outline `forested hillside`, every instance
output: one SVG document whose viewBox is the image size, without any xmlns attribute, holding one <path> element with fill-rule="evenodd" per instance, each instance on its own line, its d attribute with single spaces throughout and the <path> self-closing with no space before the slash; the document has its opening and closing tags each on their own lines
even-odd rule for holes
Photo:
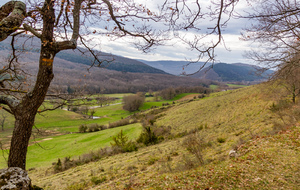
<svg viewBox="0 0 300 190">
<path fill-rule="evenodd" d="M 216 64 L 211 67 L 207 67 L 202 70 L 198 73 L 192 76 L 196 78 L 197 78 L 213 80 L 217 81 L 236 82 L 246 81 L 255 82 L 264 81 L 268 79 L 273 72 L 274 71 L 268 70 L 262 73 L 260 71 L 261 68 L 257 66 L 250 65 L 244 64 L 233 64 L 219 63 L 217 64 Z"/>
<path fill-rule="evenodd" d="M 136 92 L 141 91 L 146 92 L 150 90 L 155 91 L 170 87 L 189 86 L 204 86 L 208 87 L 211 83 L 210 81 L 206 81 L 199 79 L 193 79 L 186 77 L 179 77 L 168 74 L 161 70 L 149 66 L 141 62 L 123 57 L 96 51 L 99 60 L 103 61 L 101 68 L 97 67 L 97 62 L 93 67 L 92 56 L 84 49 L 80 49 L 83 53 L 71 50 L 63 51 L 57 55 L 54 61 L 54 71 L 55 77 L 51 85 L 53 90 L 50 91 L 73 92 L 77 90 L 84 90 L 90 93 L 115 93 Z M 39 50 L 36 39 L 30 39 L 26 42 L 24 38 L 19 38 L 14 46 L 20 50 L 19 60 L 24 71 L 32 74 L 36 71 L 38 66 Z M 4 61 L 11 54 L 9 40 L 5 41 L 0 43 L 0 51 L 1 55 L 0 59 Z M 27 85 L 30 86 L 35 79 L 35 75 L 27 76 Z M 23 44 L 26 44 L 25 49 L 23 49 Z"/>
</svg>

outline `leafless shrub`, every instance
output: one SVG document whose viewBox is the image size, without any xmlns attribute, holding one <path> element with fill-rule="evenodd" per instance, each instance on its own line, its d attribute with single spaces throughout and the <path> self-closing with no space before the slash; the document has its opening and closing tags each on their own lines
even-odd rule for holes
<svg viewBox="0 0 300 190">
<path fill-rule="evenodd" d="M 111 123 L 110 122 L 108 128 L 114 128 L 127 125 L 132 124 L 137 122 L 136 120 L 132 120 L 129 118 L 124 118 L 126 119 L 122 119 L 118 121 Z"/>
<path fill-rule="evenodd" d="M 136 111 L 140 108 L 139 107 L 143 105 L 145 98 L 138 95 L 128 95 L 130 96 L 126 96 L 123 98 L 123 102 L 124 104 L 123 109 L 131 112 Z"/>
<path fill-rule="evenodd" d="M 186 137 L 183 142 L 182 145 L 184 147 L 197 158 L 198 161 L 201 165 L 204 164 L 203 153 L 203 149 L 207 147 L 207 143 L 205 143 L 204 139 L 199 134 L 195 133 Z"/>
</svg>

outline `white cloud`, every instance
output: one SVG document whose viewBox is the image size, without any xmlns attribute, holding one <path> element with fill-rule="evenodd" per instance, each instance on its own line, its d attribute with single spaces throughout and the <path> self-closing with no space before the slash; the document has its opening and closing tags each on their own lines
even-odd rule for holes
<svg viewBox="0 0 300 190">
<path fill-rule="evenodd" d="M 132 58 L 150 60 L 184 60 L 187 58 L 197 58 L 197 52 L 188 50 L 184 44 L 178 42 L 173 45 L 161 46 L 158 47 L 148 54 L 145 54 L 139 51 L 130 43 L 132 39 L 120 39 L 112 41 L 108 38 L 102 37 L 99 39 L 100 45 L 96 47 L 96 48 L 102 51 L 119 55 Z M 228 25 L 224 30 L 224 38 L 226 45 L 231 51 L 227 51 L 224 46 L 219 46 L 216 50 L 217 55 L 218 55 L 217 59 L 221 62 L 226 62 L 230 63 L 239 62 L 249 63 L 249 60 L 248 60 L 242 56 L 245 50 L 249 50 L 251 45 L 247 42 L 241 41 L 239 39 L 240 35 L 239 34 L 245 25 L 245 20 L 231 20 Z M 159 0 L 141 0 L 136 2 L 140 3 L 144 3 L 152 10 L 157 10 L 157 4 L 165 1 Z M 248 6 L 244 3 L 240 2 L 237 8 L 239 10 L 244 10 Z M 210 23 L 210 21 L 205 21 L 202 23 L 204 30 Z M 9 1 L 10 0 L 1 0 L 0 6 Z M 202 5 L 208 6 L 209 1 L 203 0 L 205 4 Z M 93 36 L 94 45 L 95 43 L 94 39 L 97 37 Z"/>
</svg>

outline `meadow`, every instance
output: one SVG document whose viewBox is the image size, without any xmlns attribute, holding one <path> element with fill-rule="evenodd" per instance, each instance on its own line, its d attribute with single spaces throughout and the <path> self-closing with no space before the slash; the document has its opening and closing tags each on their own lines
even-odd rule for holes
<svg viewBox="0 0 300 190">
<path fill-rule="evenodd" d="M 95 124 L 100 125 L 109 125 L 109 124 L 120 120 L 134 114 L 122 109 L 122 98 L 131 94 L 109 94 L 108 97 L 118 98 L 118 100 L 111 103 L 111 105 L 102 107 L 98 106 L 93 101 L 89 102 L 91 108 L 96 106 L 94 117 L 97 119 L 91 119 L 79 113 L 68 111 L 63 108 L 41 113 L 36 116 L 34 132 L 28 150 L 27 169 L 39 167 L 48 167 L 59 158 L 74 157 L 109 146 L 112 141 L 112 137 L 118 134 L 122 130 L 130 139 L 136 139 L 142 131 L 142 127 L 140 123 L 133 124 L 121 127 L 90 133 L 78 133 L 81 125 L 91 126 Z M 9 141 L 12 132 L 14 119 L 11 115 L 7 115 L 4 132 L 3 130 L 0 135 L 3 150 L 9 148 Z M 146 99 L 146 101 L 140 110 L 147 110 L 154 106 L 160 107 L 165 103 L 172 103 L 172 102 L 180 99 L 189 94 L 180 94 L 171 100 L 155 102 L 152 97 Z M 0 159 L 0 167 L 3 168 L 6 166 L 6 162 L 8 155 L 8 150 L 4 150 L 3 155 Z M 46 102 L 46 106 L 51 107 L 52 105 L 48 102 Z"/>
<path fill-rule="evenodd" d="M 285 189 L 297 189 L 300 184 L 300 146 L 299 142 L 300 130 L 300 103 L 294 105 L 289 103 L 289 96 L 280 89 L 269 84 L 261 84 L 238 89 L 214 93 L 204 98 L 194 98 L 195 94 L 182 94 L 169 101 L 154 102 L 152 98 L 147 98 L 141 112 L 130 113 L 122 110 L 120 104 L 101 108 L 97 108 L 96 115 L 103 118 L 93 120 L 82 118 L 74 113 L 64 118 L 77 118 L 71 126 L 63 119 L 53 118 L 53 125 L 45 127 L 61 134 L 36 139 L 45 150 L 33 143 L 29 148 L 28 158 L 29 174 L 34 184 L 45 189 L 60 189 L 69 190 L 92 189 L 229 189 L 275 189 L 279 187 Z M 137 118 L 152 115 L 155 119 L 154 125 L 159 129 L 168 129 L 169 131 L 164 140 L 157 144 L 148 146 L 140 145 L 137 151 L 102 157 L 100 160 L 77 166 L 61 172 L 53 173 L 51 163 L 69 156 L 74 159 L 90 150 L 96 150 L 105 146 L 110 146 L 113 136 L 123 130 L 128 138 L 134 141 L 143 130 L 141 124 L 137 123 L 91 133 L 75 133 L 76 128 L 83 122 L 88 125 L 92 122 L 103 123 L 112 122 L 133 114 Z M 227 155 L 231 149 L 237 151 L 237 156 L 232 158 Z M 37 123 L 39 127 L 47 124 Z M 148 109 L 156 105 L 160 107 Z M 163 102 L 170 105 L 162 106 Z M 47 119 L 52 120 L 49 114 Z M 282 101 L 288 103 L 282 105 Z"/>
</svg>

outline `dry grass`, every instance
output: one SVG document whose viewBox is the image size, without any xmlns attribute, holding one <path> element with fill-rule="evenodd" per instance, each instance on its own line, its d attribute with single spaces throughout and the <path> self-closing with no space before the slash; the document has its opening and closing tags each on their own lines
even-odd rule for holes
<svg viewBox="0 0 300 190">
<path fill-rule="evenodd" d="M 171 127 L 171 135 L 169 139 L 157 145 L 141 148 L 136 152 L 126 153 L 104 158 L 99 161 L 80 166 L 54 175 L 47 174 L 47 169 L 40 168 L 30 172 L 30 176 L 35 184 L 46 189 L 126 189 L 258 189 L 297 189 L 300 184 L 300 143 L 300 128 L 298 122 L 300 117 L 293 117 L 293 124 L 287 115 L 300 113 L 299 105 L 292 106 L 283 116 L 289 125 L 280 128 L 274 128 L 274 122 L 282 126 L 282 120 L 277 113 L 269 111 L 270 106 L 277 101 L 275 97 L 271 96 L 264 91 L 266 87 L 262 84 L 241 89 L 214 94 L 209 98 L 176 105 L 165 111 L 155 124 Z M 203 145 L 200 151 L 190 151 L 187 139 L 197 134 L 202 140 L 198 142 Z M 232 149 L 236 149 L 239 156 L 230 160 L 227 153 Z"/>
</svg>

